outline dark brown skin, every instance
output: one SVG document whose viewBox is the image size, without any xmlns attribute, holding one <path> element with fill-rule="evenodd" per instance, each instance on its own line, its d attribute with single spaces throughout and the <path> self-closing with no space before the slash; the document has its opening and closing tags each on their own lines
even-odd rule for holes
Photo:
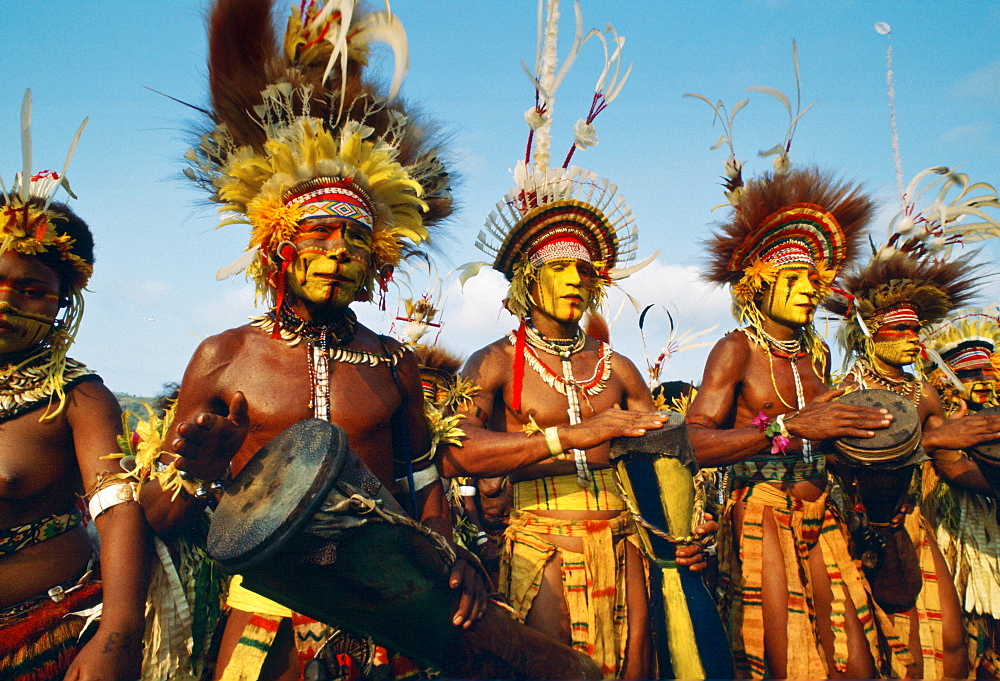
<svg viewBox="0 0 1000 681">
<path fill-rule="evenodd" d="M 609 468 L 609 440 L 619 436 L 638 436 L 662 426 L 667 417 L 654 411 L 653 401 L 637 369 L 628 359 L 614 352 L 612 359 L 612 372 L 604 391 L 581 401 L 582 423 L 569 425 L 566 398 L 547 385 L 532 368 L 525 366 L 520 413 L 511 410 L 514 348 L 505 337 L 472 354 L 461 374 L 474 381 L 480 389 L 460 426 L 467 436 L 462 447 L 446 447 L 441 462 L 444 475 L 508 476 L 512 482 L 553 476 L 576 475 L 575 462 L 554 460 L 540 434 L 528 438 L 521 429 L 531 416 L 540 428 L 558 426 L 559 440 L 565 449 L 585 449 L 591 470 Z M 649 678 L 651 651 L 643 560 L 637 549 L 627 544 L 626 555 L 629 614 L 629 635 L 621 678 Z M 553 560 L 544 570 L 542 584 L 525 621 L 528 625 L 564 643 L 570 643 L 569 614 L 564 600 L 559 560 Z M 573 338 L 577 332 L 579 320 L 560 320 L 533 305 L 531 321 L 539 332 L 549 338 Z M 587 377 L 593 375 L 599 356 L 597 341 L 588 338 L 584 349 L 572 355 L 574 376 Z M 536 511 L 538 515 L 569 520 L 606 519 L 619 515 L 619 511 Z M 697 547 L 678 547 L 678 563 L 699 571 L 706 565 Z M 561 548 L 582 553 L 582 539 L 551 536 L 551 541 Z M 544 364 L 559 372 L 559 357 L 537 350 Z M 583 280 L 571 285 L 589 300 L 590 281 Z M 699 534 L 715 532 L 714 521 L 699 527 Z"/>
<path fill-rule="evenodd" d="M 206 339 L 197 349 L 184 375 L 174 425 L 166 439 L 169 449 L 182 457 L 177 466 L 206 481 L 220 478 L 231 463 L 234 475 L 268 441 L 296 422 L 314 416 L 308 402 L 312 392 L 305 342 L 294 348 L 249 324 Z M 412 456 L 420 456 L 430 448 L 430 438 L 422 407 L 423 395 L 415 356 L 408 352 L 396 366 L 403 393 L 396 387 L 389 366 L 330 362 L 330 419 L 346 431 L 350 447 L 392 493 L 400 492 L 393 471 L 393 453 L 403 460 L 403 444 L 392 440 L 390 418 L 396 413 L 405 420 Z M 457 560 L 450 578 L 451 587 L 464 591 L 453 623 L 468 628 L 482 616 L 486 601 L 486 587 L 469 562 Z M 154 484 L 144 489 L 142 501 L 152 525 L 160 532 L 172 530 L 189 510 L 201 512 L 199 505 L 183 494 L 175 503 Z M 421 521 L 450 540 L 451 516 L 442 485 L 437 481 L 417 493 Z M 355 239 L 334 228 L 321 245 L 328 253 L 325 265 L 334 270 L 363 258 L 370 264 L 370 253 Z M 290 633 L 277 638 L 264 671 L 277 669 L 271 679 L 298 679 L 298 663 L 294 661 L 294 645 Z M 235 610 L 228 621 L 216 673 L 220 677 L 249 615 Z M 311 302 L 291 295 L 292 306 L 303 319 L 322 320 L 337 312 L 330 301 Z M 385 355 L 380 339 L 372 331 L 359 324 L 355 338 L 344 348 Z M 314 228 L 317 223 L 339 226 L 343 221 L 328 219 L 309 223 Z M 390 353 L 400 346 L 392 339 L 385 344 Z"/>
<path fill-rule="evenodd" d="M 751 421 L 762 411 L 772 418 L 795 410 L 796 394 L 790 360 L 778 357 L 750 341 L 745 334 L 736 330 L 719 341 L 709 355 L 698 394 L 687 414 L 689 433 L 700 465 L 708 467 L 733 464 L 771 449 L 771 442 Z M 806 407 L 784 422 L 792 437 L 789 452 L 802 452 L 802 438 L 818 440 L 847 435 L 866 438 L 892 421 L 886 410 L 847 405 L 831 401 L 843 391 L 829 391 L 827 371 L 813 367 L 807 357 L 797 360 Z M 788 593 L 785 569 L 772 513 L 765 509 L 763 543 L 763 615 L 766 622 L 764 644 L 770 674 L 776 678 L 787 678 L 786 632 Z M 847 671 L 840 675 L 833 666 L 833 637 L 828 614 L 831 610 L 832 592 L 819 545 L 810 550 L 808 563 L 812 578 L 822 647 L 834 678 L 873 678 L 876 671 L 860 623 L 849 602 L 845 626 L 849 649 Z M 824 477 L 795 483 L 769 483 L 793 496 L 812 502 L 825 492 Z M 784 323 L 765 315 L 765 331 L 779 340 L 790 340 L 805 323 Z M 739 503 L 733 509 L 733 537 L 741 537 L 745 504 Z M 799 293 L 798 307 L 815 307 L 817 294 L 815 290 Z"/>
<path fill-rule="evenodd" d="M 123 472 L 116 461 L 100 458 L 120 450 L 116 439 L 121 430 L 121 411 L 112 393 L 98 381 L 85 381 L 68 392 L 66 409 L 54 418 L 40 422 L 44 407 L 0 424 L 0 528 L 7 528 L 73 509 L 79 495 L 92 491 L 101 476 Z M 128 680 L 139 678 L 145 601 L 149 575 L 150 533 L 138 503 L 124 502 L 102 513 L 95 522 L 102 541 L 101 556 L 104 608 L 96 635 L 77 655 L 65 678 L 69 680 Z M 79 576 L 87 567 L 92 547 L 83 526 L 0 559 L 0 608 L 10 606 Z M 35 258 L 8 252 L 0 256 L 0 298 L 25 311 L 46 312 L 45 307 L 29 291 L 40 286 L 58 292 L 58 275 Z M 0 354 L 0 364 L 6 365 L 14 358 Z M 54 303 L 49 311 L 53 317 L 58 309 Z"/>
</svg>

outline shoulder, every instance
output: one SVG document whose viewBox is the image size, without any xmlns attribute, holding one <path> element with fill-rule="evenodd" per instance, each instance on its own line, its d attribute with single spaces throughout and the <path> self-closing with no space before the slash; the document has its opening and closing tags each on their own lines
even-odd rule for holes
<svg viewBox="0 0 1000 681">
<path fill-rule="evenodd" d="M 507 338 L 501 338 L 471 354 L 461 372 L 464 377 L 473 379 L 481 388 L 487 386 L 484 384 L 501 384 L 511 372 L 513 352 L 513 348 Z"/>
<path fill-rule="evenodd" d="M 641 376 L 639 369 L 632 360 L 616 351 L 611 351 L 611 358 L 613 365 L 613 372 L 620 375 L 637 376 Z"/>
<path fill-rule="evenodd" d="M 505 337 L 495 341 L 484 347 L 479 349 L 472 353 L 466 363 L 466 367 L 493 364 L 501 362 L 509 362 L 513 354 L 513 347 L 508 339 Z"/>
<path fill-rule="evenodd" d="M 745 362 L 752 356 L 755 344 L 742 329 L 736 329 L 726 334 L 715 344 L 710 352 L 708 362 Z"/>
<path fill-rule="evenodd" d="M 271 340 L 265 333 L 248 324 L 243 326 L 227 330 L 207 338 L 200 343 L 193 356 L 192 363 L 196 360 L 210 361 L 229 360 L 233 358 L 235 351 L 242 349 L 250 345 Z"/>
<path fill-rule="evenodd" d="M 81 380 L 70 387 L 67 391 L 67 399 L 66 414 L 71 423 L 81 418 L 91 420 L 101 417 L 120 419 L 121 409 L 119 402 L 112 392 L 96 374 L 90 374 L 91 378 Z"/>
<path fill-rule="evenodd" d="M 925 381 L 921 381 L 921 401 L 920 406 L 926 410 L 927 416 L 932 415 L 944 415 L 944 410 L 941 398 L 937 389 L 930 383 Z"/>
</svg>

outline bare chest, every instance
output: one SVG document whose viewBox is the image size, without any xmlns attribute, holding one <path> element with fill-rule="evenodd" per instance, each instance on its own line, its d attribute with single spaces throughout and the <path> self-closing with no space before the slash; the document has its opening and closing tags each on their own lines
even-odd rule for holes
<svg viewBox="0 0 1000 681">
<path fill-rule="evenodd" d="M 75 494 L 81 492 L 79 471 L 68 426 L 61 416 L 50 422 L 42 423 L 38 420 L 42 412 L 34 411 L 0 424 L 0 514 L 12 520 L 28 507 L 27 500 L 42 499 L 42 505 L 70 505 Z"/>
<path fill-rule="evenodd" d="M 792 359 L 775 355 L 761 348 L 754 348 L 747 362 L 739 400 L 740 412 L 737 416 L 737 427 L 744 425 L 760 411 L 772 416 L 798 409 L 828 390 L 809 356 Z"/>
<path fill-rule="evenodd" d="M 228 401 L 236 391 L 242 391 L 247 399 L 250 427 L 247 439 L 236 459 L 238 466 L 268 441 L 293 424 L 308 418 L 327 418 L 345 430 L 350 446 L 364 459 L 370 444 L 378 444 L 385 448 L 389 445 L 390 419 L 403 401 L 388 363 L 378 362 L 375 366 L 331 360 L 327 362 L 326 372 L 312 360 L 306 346 L 290 347 L 283 345 L 229 367 L 221 399 Z"/>
<path fill-rule="evenodd" d="M 610 351 L 605 357 L 597 352 L 585 352 L 572 356 L 570 367 L 565 367 L 558 357 L 546 355 L 528 359 L 525 363 L 520 389 L 520 411 L 514 412 L 516 382 L 513 377 L 504 388 L 507 419 L 507 431 L 518 430 L 532 419 L 541 427 L 569 424 L 577 414 L 580 419 L 586 419 L 615 406 L 624 406 L 626 388 L 615 372 Z"/>
</svg>

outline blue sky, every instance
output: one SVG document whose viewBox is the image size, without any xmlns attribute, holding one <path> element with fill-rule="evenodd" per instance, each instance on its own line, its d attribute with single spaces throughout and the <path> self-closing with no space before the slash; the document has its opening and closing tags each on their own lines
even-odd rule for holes
<svg viewBox="0 0 1000 681">
<path fill-rule="evenodd" d="M 878 20 L 891 24 L 902 163 L 906 178 L 931 165 L 959 167 L 974 180 L 1000 184 L 1000 4 L 992 0 L 957 2 L 607 2 L 583 1 L 585 27 L 613 24 L 626 39 L 625 58 L 635 69 L 620 96 L 596 121 L 601 144 L 575 156 L 573 161 L 615 182 L 631 204 L 640 228 L 640 258 L 661 249 L 657 263 L 623 284 L 636 300 L 669 308 L 680 329 L 719 326 L 707 339 L 731 328 L 727 294 L 698 281 L 702 243 L 724 212 L 710 210 L 724 200 L 717 182 L 726 153 L 709 149 L 720 133 L 706 104 L 681 96 L 692 91 L 732 104 L 749 95 L 751 102 L 736 119 L 735 142 L 749 176 L 770 166 L 755 154 L 781 141 L 788 121 L 778 102 L 744 88 L 764 84 L 794 94 L 790 41 L 797 40 L 805 103 L 817 102 L 799 126 L 791 151 L 794 163 L 819 165 L 866 184 L 884 206 L 874 230 L 877 240 L 898 204 L 890 141 L 885 78 L 886 39 L 872 28 Z M 101 373 L 112 390 L 151 395 L 166 381 L 178 380 L 198 340 L 243 322 L 253 311 L 253 290 L 241 277 L 217 283 L 214 273 L 240 256 L 249 235 L 239 227 L 216 228 L 215 211 L 180 175 L 191 111 L 147 88 L 199 105 L 206 101 L 204 16 L 207 3 L 199 0 L 124 1 L 35 0 L 4 5 L 0 27 L 0 67 L 6 78 L 0 105 L 0 171 L 8 185 L 19 166 L 18 115 L 23 89 L 34 90 L 35 168 L 59 168 L 76 127 L 85 115 L 91 117 L 68 176 L 79 198 L 74 205 L 96 234 L 98 262 L 75 355 Z M 450 131 L 452 156 L 463 181 L 454 190 L 460 206 L 439 255 L 441 272 L 483 256 L 471 245 L 491 208 L 511 186 L 509 169 L 522 152 L 527 133 L 522 114 L 532 101 L 532 90 L 519 62 L 534 59 L 535 5 L 534 1 L 482 2 L 395 0 L 391 5 L 408 30 L 411 58 L 404 94 Z M 440 342 L 465 355 L 513 327 L 511 317 L 500 310 L 503 280 L 489 272 L 448 296 Z M 556 97 L 554 148 L 568 148 L 573 123 L 585 113 L 600 65 L 597 44 L 589 44 Z M 612 331 L 615 347 L 643 366 L 635 313 L 626 307 Z M 699 379 L 707 348 L 676 355 L 662 378 Z M 651 314 L 646 336 L 653 356 L 666 339 L 666 314 Z M 379 331 L 387 331 L 396 311 L 391 299 L 388 313 L 361 305 L 361 318 Z M 1000 301 L 1000 284 L 992 279 L 982 302 Z M 995 263 L 1000 249 L 990 243 L 981 257 Z M 612 317 L 622 296 L 611 294 Z"/>
</svg>

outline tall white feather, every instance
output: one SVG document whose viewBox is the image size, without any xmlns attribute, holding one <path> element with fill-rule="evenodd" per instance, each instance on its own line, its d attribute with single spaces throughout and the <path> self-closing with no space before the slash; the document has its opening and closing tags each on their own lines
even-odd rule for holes
<svg viewBox="0 0 1000 681">
<path fill-rule="evenodd" d="M 31 123 L 32 94 L 30 89 L 26 89 L 22 103 L 20 120 L 22 155 L 22 174 L 20 182 L 20 194 L 21 200 L 26 202 L 30 195 L 32 155 Z"/>
<path fill-rule="evenodd" d="M 83 131 L 89 120 L 89 117 L 83 120 L 76 133 L 72 141 L 65 161 L 59 176 L 59 182 L 54 185 L 46 198 L 46 201 L 44 209 L 47 210 L 51 203 L 59 186 L 66 182 L 66 175 L 78 143 Z"/>
<path fill-rule="evenodd" d="M 541 26 L 542 38 L 535 78 L 539 88 L 544 97 L 543 103 L 547 112 L 546 121 L 534 131 L 534 170 L 545 172 L 549 166 L 551 139 L 552 115 L 555 99 L 554 85 L 556 80 L 559 9 L 559 0 L 539 0 L 540 8 L 544 5 L 544 21 Z"/>
</svg>

